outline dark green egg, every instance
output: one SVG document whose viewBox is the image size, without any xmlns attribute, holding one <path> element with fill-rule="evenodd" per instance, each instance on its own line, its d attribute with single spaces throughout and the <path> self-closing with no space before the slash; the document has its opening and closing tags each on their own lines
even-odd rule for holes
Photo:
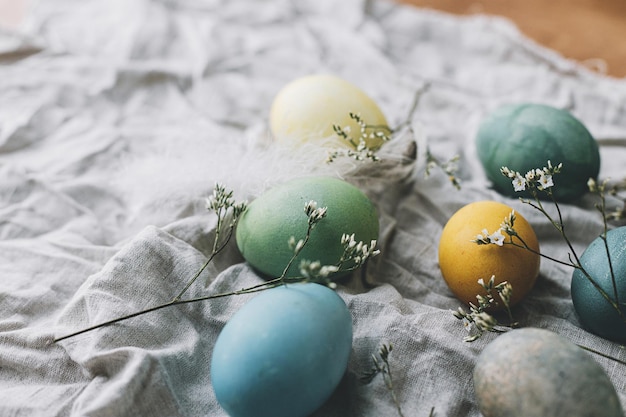
<svg viewBox="0 0 626 417">
<path fill-rule="evenodd" d="M 587 192 L 587 181 L 591 178 L 597 178 L 599 172 L 600 160 L 598 145 L 586 127 L 568 111 L 540 104 L 525 103 L 504 105 L 486 117 L 480 125 L 476 139 L 477 153 L 488 177 L 497 191 L 505 195 L 523 197 L 530 196 L 521 192 L 515 192 L 510 179 L 501 174 L 500 169 L 505 166 L 524 175 L 529 170 L 546 167 L 549 159 L 553 165 L 563 164 L 562 172 L 554 180 L 555 186 L 553 191 L 557 200 L 570 201 L 578 198 Z"/>
<path fill-rule="evenodd" d="M 609 265 L 607 252 L 603 240 L 599 237 L 592 242 L 581 256 L 580 260 L 582 265 L 592 278 L 604 291 L 611 299 L 615 300 L 615 294 L 617 289 L 617 299 L 621 306 L 621 313 L 626 317 L 626 286 L 626 225 L 612 230 L 607 233 L 607 240 L 612 268 L 615 278 L 614 286 Z M 584 328 L 602 337 L 626 345 L 626 323 L 619 313 L 583 273 L 579 270 L 575 270 L 572 277 L 571 288 L 572 301 L 580 321 Z"/>
</svg>

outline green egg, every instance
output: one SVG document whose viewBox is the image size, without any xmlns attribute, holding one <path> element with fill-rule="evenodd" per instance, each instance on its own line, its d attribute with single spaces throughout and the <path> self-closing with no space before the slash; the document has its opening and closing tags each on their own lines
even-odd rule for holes
<svg viewBox="0 0 626 417">
<path fill-rule="evenodd" d="M 609 265 L 607 251 L 603 241 L 600 237 L 596 238 L 582 254 L 580 260 L 581 264 L 592 278 L 612 300 L 617 299 L 621 305 L 622 318 L 618 312 L 584 274 L 579 270 L 574 271 L 571 283 L 571 294 L 574 307 L 583 327 L 593 333 L 605 338 L 626 345 L 626 323 L 622 317 L 626 317 L 626 305 L 622 304 L 626 299 L 626 225 L 609 231 L 607 235 L 607 246 L 609 251 L 613 273 L 615 277 L 615 285 L 614 285 Z"/>
<path fill-rule="evenodd" d="M 274 278 L 280 276 L 294 254 L 293 250 L 289 245 L 289 239 L 293 236 L 296 241 L 305 238 L 308 224 L 308 218 L 304 211 L 305 204 L 314 200 L 319 207 L 327 207 L 327 214 L 312 230 L 309 241 L 289 268 L 286 277 L 300 277 L 299 267 L 301 260 L 319 261 L 323 265 L 336 265 L 344 251 L 341 239 L 343 234 L 354 234 L 356 241 L 368 242 L 378 239 L 379 227 L 377 212 L 373 204 L 361 190 L 345 181 L 330 177 L 310 177 L 290 181 L 269 190 L 251 202 L 239 221 L 236 232 L 237 245 L 244 259 L 255 269 L 268 278 Z M 345 274 L 350 265 L 345 265 L 335 276 Z"/>
<path fill-rule="evenodd" d="M 480 410 L 484 417 L 586 417 L 590 416 L 615 417 L 624 417 L 619 398 L 613 385 L 603 368 L 584 350 L 562 337 L 548 330 L 533 328 L 524 328 L 510 331 L 498 337 L 485 348 L 477 359 L 473 375 L 474 388 Z"/>
<path fill-rule="evenodd" d="M 555 197 L 561 201 L 575 200 L 587 192 L 587 181 L 591 178 L 597 178 L 600 166 L 600 157 L 597 143 L 585 126 L 568 111 L 541 104 L 526 103 L 505 105 L 497 109 L 483 120 L 477 133 L 476 141 L 477 153 L 487 175 L 497 191 L 505 195 L 528 198 L 529 194 L 515 192 L 510 179 L 501 174 L 500 169 L 505 166 L 523 175 L 530 170 L 547 166 L 548 159 L 555 165 L 563 163 L 562 172 L 554 178 L 555 186 L 553 190 Z"/>
</svg>

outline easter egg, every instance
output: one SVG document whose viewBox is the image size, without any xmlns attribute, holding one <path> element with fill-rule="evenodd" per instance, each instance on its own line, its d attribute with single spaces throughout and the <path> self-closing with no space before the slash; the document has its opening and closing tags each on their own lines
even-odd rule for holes
<svg viewBox="0 0 626 417">
<path fill-rule="evenodd" d="M 600 164 L 600 158 L 598 145 L 586 127 L 568 111 L 541 104 L 524 103 L 504 105 L 487 116 L 482 122 L 478 130 L 476 138 L 477 153 L 487 176 L 497 190 L 504 195 L 527 197 L 531 194 L 520 192 L 515 192 L 510 179 L 502 175 L 500 169 L 505 166 L 524 175 L 531 170 L 546 167 L 548 159 L 555 166 L 562 162 L 563 166 L 561 173 L 554 180 L 555 186 L 552 190 L 556 199 L 563 201 L 574 200 L 588 191 L 587 181 L 598 176 Z M 540 198 L 546 194 L 539 193 Z"/>
<path fill-rule="evenodd" d="M 622 318 L 619 313 L 584 274 L 581 270 L 574 270 L 571 283 L 571 295 L 575 310 L 583 327 L 595 334 L 622 344 L 626 344 L 626 305 L 622 303 L 626 302 L 626 226 L 608 231 L 607 236 L 608 253 L 601 237 L 596 238 L 583 253 L 580 258 L 581 264 L 595 282 L 613 301 L 618 300 L 621 305 Z M 614 286 L 608 259 L 609 253 L 615 280 Z"/>
<path fill-rule="evenodd" d="M 484 417 L 586 417 L 590 416 L 615 417 L 624 416 L 616 390 L 607 375 L 598 363 L 585 351 L 557 334 L 547 330 L 532 328 L 515 329 L 499 336 L 485 347 L 477 359 L 473 374 L 474 388 L 480 411 Z"/>
<path fill-rule="evenodd" d="M 211 381 L 217 400 L 231 417 L 306 417 L 322 405 L 337 387 L 346 370 L 351 350 L 352 338 L 352 321 L 350 313 L 342 299 L 333 291 L 322 285 L 311 283 L 299 283 L 276 287 L 264 291 L 243 306 L 226 324 L 220 334 L 214 348 L 211 361 Z"/>
<path fill-rule="evenodd" d="M 476 295 L 486 295 L 486 291 L 476 282 L 481 278 L 486 282 L 495 274 L 495 285 L 503 281 L 507 281 L 514 287 L 510 305 L 518 303 L 533 287 L 539 272 L 540 259 L 539 255 L 528 250 L 505 243 L 501 246 L 494 244 L 479 245 L 473 241 L 485 228 L 490 235 L 499 230 L 504 219 L 509 216 L 513 209 L 505 204 L 493 201 L 481 201 L 468 204 L 453 214 L 444 227 L 440 236 L 438 252 L 440 270 L 446 283 L 455 296 L 466 303 L 472 302 L 476 305 Z M 519 213 L 515 213 L 514 228 L 522 240 L 535 252 L 539 252 L 539 245 L 534 231 L 531 226 Z M 506 236 L 505 232 L 501 230 L 501 234 Z M 514 239 L 519 244 L 519 239 Z M 497 301 L 497 295 L 493 293 Z M 498 307 L 503 308 L 502 303 Z"/>
<path fill-rule="evenodd" d="M 270 111 L 270 129 L 276 141 L 289 144 L 313 141 L 334 147 L 355 147 L 335 134 L 333 124 L 343 129 L 348 127 L 350 134 L 358 145 L 361 128 L 357 122 L 350 117 L 350 113 L 358 114 L 364 123 L 370 126 L 382 126 L 385 133 L 390 133 L 385 130 L 388 124 L 386 119 L 379 107 L 367 94 L 355 85 L 336 76 L 324 74 L 316 74 L 302 77 L 290 82 L 282 88 L 274 98 Z M 378 137 L 368 137 L 376 130 L 367 128 L 365 143 L 372 149 L 380 147 L 384 141 Z"/>
<path fill-rule="evenodd" d="M 289 244 L 290 237 L 294 237 L 296 241 L 305 239 L 308 225 L 308 218 L 304 211 L 304 205 L 310 201 L 315 201 L 319 208 L 327 207 L 327 214 L 311 231 L 310 238 L 287 271 L 287 277 L 300 277 L 299 267 L 301 260 L 318 261 L 323 265 L 336 265 L 345 251 L 341 241 L 343 234 L 354 234 L 356 242 L 362 241 L 368 244 L 378 238 L 379 226 L 377 213 L 373 204 L 361 190 L 345 181 L 330 177 L 307 177 L 286 182 L 271 189 L 252 201 L 239 220 L 236 232 L 237 245 L 244 259 L 261 274 L 274 278 L 280 276 L 295 253 Z M 335 275 L 345 274 L 353 265 L 346 264 Z"/>
</svg>

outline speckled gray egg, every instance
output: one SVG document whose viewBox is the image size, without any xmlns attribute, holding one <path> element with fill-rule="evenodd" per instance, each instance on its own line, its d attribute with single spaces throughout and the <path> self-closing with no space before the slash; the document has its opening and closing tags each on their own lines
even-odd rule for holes
<svg viewBox="0 0 626 417">
<path fill-rule="evenodd" d="M 624 417 L 618 396 L 613 385 L 601 366 L 584 350 L 553 332 L 535 328 L 525 328 L 513 330 L 498 337 L 485 348 L 478 358 L 473 374 L 474 386 L 480 410 L 484 417 Z"/>
</svg>

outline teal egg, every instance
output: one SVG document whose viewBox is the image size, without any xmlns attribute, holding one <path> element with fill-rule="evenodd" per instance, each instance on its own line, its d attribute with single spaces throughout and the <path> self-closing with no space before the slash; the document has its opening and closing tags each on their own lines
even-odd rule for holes
<svg viewBox="0 0 626 417">
<path fill-rule="evenodd" d="M 297 241 L 305 238 L 308 222 L 304 209 L 305 204 L 312 200 L 318 203 L 318 207 L 327 207 L 327 215 L 313 229 L 309 241 L 304 247 L 287 272 L 287 278 L 300 276 L 299 265 L 302 260 L 319 261 L 323 265 L 335 265 L 340 259 L 344 251 L 341 239 L 343 234 L 354 234 L 356 241 L 368 242 L 378 239 L 379 225 L 377 212 L 373 204 L 361 190 L 348 182 L 330 177 L 309 177 L 289 181 L 272 188 L 251 202 L 239 221 L 236 232 L 237 245 L 244 259 L 256 270 L 267 277 L 279 277 L 295 253 L 288 243 L 291 236 Z M 353 265 L 344 265 L 336 276 L 346 272 L 346 268 Z"/>
<path fill-rule="evenodd" d="M 476 138 L 477 153 L 487 176 L 498 192 L 508 196 L 529 197 L 527 193 L 515 192 L 510 179 L 501 174 L 500 169 L 505 166 L 523 175 L 532 169 L 546 167 L 549 159 L 553 165 L 563 164 L 562 172 L 553 179 L 556 186 L 552 190 L 559 201 L 570 201 L 578 198 L 588 191 L 587 182 L 590 178 L 597 178 L 600 166 L 600 157 L 598 145 L 586 127 L 568 111 L 541 104 L 525 103 L 504 105 L 487 116 L 479 127 Z"/>
<path fill-rule="evenodd" d="M 349 310 L 341 298 L 332 290 L 322 285 L 311 283 L 297 283 L 265 290 L 243 306 L 227 323 L 222 330 L 214 347 L 211 363 L 211 381 L 217 400 L 231 417 L 306 417 L 315 411 L 329 398 L 340 382 L 347 368 L 352 342 L 352 320 Z"/>
<path fill-rule="evenodd" d="M 623 417 L 623 411 L 615 388 L 602 367 L 586 352 L 568 340 L 548 330 L 533 328 L 523 328 L 510 331 L 499 336 L 485 347 L 477 359 L 473 374 L 474 388 L 480 411 L 484 417 L 586 417 L 591 416 L 614 417 Z"/>
<path fill-rule="evenodd" d="M 615 300 L 615 291 L 621 306 L 621 311 L 626 318 L 626 256 L 626 225 L 609 231 L 607 235 L 607 244 L 615 277 L 615 285 L 614 287 L 609 265 L 607 252 L 603 241 L 600 236 L 592 242 L 580 257 L 581 264 L 593 279 L 605 292 L 609 297 Z M 571 296 L 575 310 L 583 327 L 593 333 L 605 338 L 626 345 L 626 323 L 619 313 L 580 270 L 575 270 L 572 277 L 571 286 Z"/>
</svg>

